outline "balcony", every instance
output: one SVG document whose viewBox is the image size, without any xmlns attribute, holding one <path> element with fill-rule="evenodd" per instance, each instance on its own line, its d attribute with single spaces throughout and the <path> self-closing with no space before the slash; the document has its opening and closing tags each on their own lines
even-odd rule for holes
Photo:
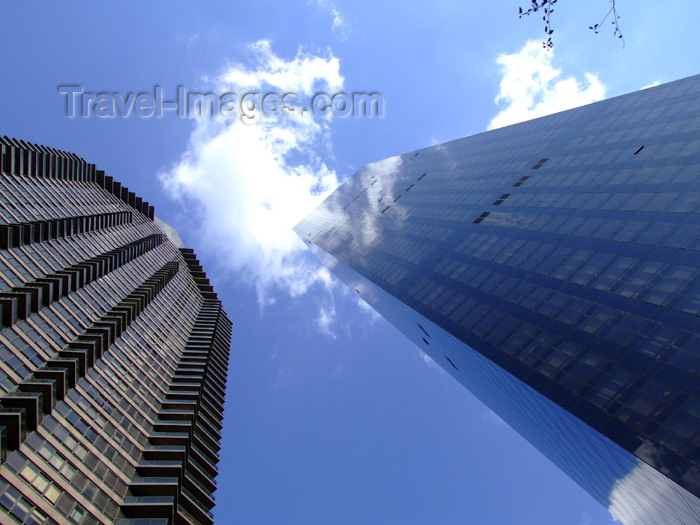
<svg viewBox="0 0 700 525">
<path fill-rule="evenodd" d="M 172 409 L 161 409 L 158 414 L 161 420 L 172 420 L 189 421 L 191 422 L 194 418 L 194 413 L 192 410 Z"/>
<path fill-rule="evenodd" d="M 213 524 L 214 522 L 212 513 L 193 495 L 182 486 L 180 493 L 181 494 L 180 503 L 184 509 L 195 517 L 201 525 L 206 525 Z"/>
<path fill-rule="evenodd" d="M 136 497 L 164 497 L 162 496 L 176 497 L 179 485 L 179 478 L 175 477 L 135 477 L 131 482 L 129 488 L 132 494 Z"/>
<path fill-rule="evenodd" d="M 182 484 L 195 496 L 196 496 L 203 505 L 209 509 L 213 508 L 215 505 L 215 500 L 210 490 L 209 490 L 188 472 L 185 472 L 185 476 Z"/>
<path fill-rule="evenodd" d="M 172 521 L 174 514 L 174 510 L 175 498 L 163 496 L 138 496 L 134 497 L 126 497 L 120 508 L 128 518 L 137 519 L 151 519 L 158 518 Z"/>
<path fill-rule="evenodd" d="M 194 478 L 198 480 L 205 489 L 213 493 L 216 489 L 216 484 L 212 476 L 199 464 L 191 457 L 189 457 L 187 463 L 186 472 L 189 472 Z"/>
<path fill-rule="evenodd" d="M 42 411 L 42 394 L 38 392 L 12 392 L 4 397 L 0 402 L 4 408 L 3 413 L 8 409 L 13 410 L 21 409 L 24 414 L 23 423 L 27 430 L 36 430 L 43 416 Z"/>
<path fill-rule="evenodd" d="M 187 432 L 189 433 L 192 427 L 192 422 L 189 420 L 178 420 L 174 419 L 170 420 L 161 419 L 157 419 L 154 423 L 153 427 L 154 431 L 159 432 Z"/>
<path fill-rule="evenodd" d="M 55 398 L 62 401 L 66 392 L 68 377 L 67 378 L 68 372 L 66 369 L 56 368 L 47 368 L 36 369 L 33 373 L 34 377 L 40 380 L 51 380 L 54 382 L 55 394 Z"/>
<path fill-rule="evenodd" d="M 181 446 L 186 446 L 190 440 L 190 436 L 188 432 L 152 432 L 149 437 L 149 441 L 154 445 Z"/>
<path fill-rule="evenodd" d="M 139 475 L 145 477 L 180 477 L 182 470 L 182 464 L 180 461 L 158 460 L 155 461 L 143 460 L 138 463 L 136 470 Z"/>
<path fill-rule="evenodd" d="M 149 445 L 144 448 L 143 453 L 144 459 L 148 460 L 163 461 L 178 461 L 183 462 L 185 458 L 186 454 L 185 446 L 154 445 Z"/>
<path fill-rule="evenodd" d="M 56 402 L 56 381 L 53 379 L 45 379 L 35 378 L 26 380 L 19 385 L 19 390 L 28 393 L 37 393 L 41 394 L 41 409 L 44 414 L 50 414 Z"/>
</svg>

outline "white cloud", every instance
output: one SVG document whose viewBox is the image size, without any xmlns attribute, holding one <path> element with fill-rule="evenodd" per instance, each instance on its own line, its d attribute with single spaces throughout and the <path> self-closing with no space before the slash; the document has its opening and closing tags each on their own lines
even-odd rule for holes
<svg viewBox="0 0 700 525">
<path fill-rule="evenodd" d="M 332 26 L 334 30 L 341 28 L 342 28 L 345 23 L 344 19 L 340 13 L 336 8 L 333 8 L 332 11 L 334 17 L 333 19 Z"/>
<path fill-rule="evenodd" d="M 320 333 L 325 335 L 332 339 L 336 339 L 336 333 L 332 330 L 336 315 L 336 310 L 335 303 L 331 295 L 330 299 L 320 307 L 318 316 L 315 321 L 315 323 Z"/>
<path fill-rule="evenodd" d="M 238 118 L 197 118 L 187 150 L 176 164 L 159 175 L 160 181 L 171 196 L 181 201 L 192 216 L 199 239 L 198 251 L 204 251 L 220 272 L 256 286 L 260 308 L 275 301 L 273 290 L 280 290 L 294 297 L 304 293 L 315 284 L 330 290 L 332 283 L 330 273 L 316 262 L 291 228 L 320 203 L 338 184 L 336 173 L 324 163 L 330 143 L 330 133 L 327 123 L 303 117 L 264 117 L 260 116 L 251 123 L 245 124 Z M 343 79 L 339 71 L 339 60 L 331 54 L 319 56 L 300 50 L 294 58 L 287 60 L 276 55 L 268 41 L 260 41 L 250 45 L 253 66 L 231 65 L 216 79 L 212 88 L 222 92 L 246 93 L 250 91 L 309 94 L 319 89 L 331 92 L 342 88 Z M 329 332 L 336 307 L 322 307 L 317 323 L 320 329 Z"/>
<path fill-rule="evenodd" d="M 642 90 L 658 86 L 659 84 L 660 86 L 660 82 L 656 81 L 654 82 L 644 86 L 641 88 Z"/>
<path fill-rule="evenodd" d="M 529 40 L 520 51 L 514 54 L 503 54 L 498 56 L 496 61 L 503 74 L 498 95 L 494 102 L 503 108 L 490 123 L 488 129 L 493 129 L 587 104 L 605 98 L 605 88 L 596 75 L 591 73 L 584 73 L 584 79 L 581 83 L 573 77 L 564 77 L 561 70 L 552 65 L 555 52 L 543 50 L 541 42 Z"/>
<path fill-rule="evenodd" d="M 261 40 L 248 46 L 252 59 L 255 64 L 252 69 L 237 65 L 232 65 L 220 76 L 219 81 L 223 87 L 229 87 L 241 90 L 260 90 L 261 86 L 268 86 L 276 89 L 282 93 L 286 91 L 298 93 L 313 94 L 318 88 L 330 92 L 339 91 L 342 87 L 344 80 L 339 71 L 340 64 L 339 59 L 331 55 L 327 57 L 316 56 L 300 50 L 294 60 L 285 60 L 277 56 L 272 50 L 271 42 L 267 40 Z"/>
<path fill-rule="evenodd" d="M 199 35 L 200 34 L 196 33 L 191 35 L 185 36 L 186 35 L 177 36 L 175 40 L 185 42 L 185 44 L 187 48 L 191 48 L 199 39 Z"/>
<path fill-rule="evenodd" d="M 342 40 L 347 40 L 349 33 L 350 25 L 332 0 L 317 0 L 318 6 L 322 8 L 330 11 L 333 16 L 332 25 L 332 30 L 337 31 L 340 35 Z"/>
</svg>

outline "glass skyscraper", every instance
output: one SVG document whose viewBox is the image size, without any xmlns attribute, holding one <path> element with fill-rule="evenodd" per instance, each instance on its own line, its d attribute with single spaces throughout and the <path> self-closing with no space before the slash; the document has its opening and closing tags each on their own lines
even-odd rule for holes
<svg viewBox="0 0 700 525">
<path fill-rule="evenodd" d="M 700 75 L 690 78 L 368 164 L 345 183 L 295 228 L 318 257 L 347 285 L 626 524 L 700 524 L 700 98 Z"/>
<path fill-rule="evenodd" d="M 109 176 L 73 154 L 5 137 L 0 139 L 0 520 L 1 524 L 81 524 L 106 523 L 163 525 L 211 523 L 231 329 L 228 317 L 192 250 L 185 249 L 175 231 L 154 216 L 154 208 Z"/>
</svg>

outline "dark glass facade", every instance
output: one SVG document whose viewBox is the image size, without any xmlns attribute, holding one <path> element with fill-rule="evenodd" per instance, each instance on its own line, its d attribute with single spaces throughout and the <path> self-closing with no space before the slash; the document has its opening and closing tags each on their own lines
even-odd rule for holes
<svg viewBox="0 0 700 525">
<path fill-rule="evenodd" d="M 33 524 L 146 523 L 150 525 L 211 523 L 231 330 L 229 319 L 193 252 L 183 247 L 171 228 L 154 218 L 154 208 L 93 165 L 72 154 L 6 137 L 0 139 L 0 461 L 0 522 Z"/>
<path fill-rule="evenodd" d="M 366 165 L 295 228 L 298 234 L 335 274 L 625 523 L 700 523 L 700 75 L 675 82 Z"/>
</svg>

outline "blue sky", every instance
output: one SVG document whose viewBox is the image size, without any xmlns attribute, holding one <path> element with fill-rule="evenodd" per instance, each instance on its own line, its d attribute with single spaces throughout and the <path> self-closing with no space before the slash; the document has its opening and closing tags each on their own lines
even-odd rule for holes
<svg viewBox="0 0 700 525">
<path fill-rule="evenodd" d="M 177 228 L 186 245 L 195 249 L 234 323 L 216 515 L 220 524 L 555 524 L 592 525 L 613 523 L 611 515 L 388 325 L 357 302 L 305 250 L 290 229 L 332 189 L 366 163 L 509 123 L 699 73 L 698 2 L 680 1 L 672 3 L 617 0 L 625 47 L 605 28 L 596 36 L 587 27 L 601 20 L 609 8 L 607 0 L 560 0 L 553 17 L 555 50 L 542 52 L 543 25 L 537 18 L 518 20 L 518 1 L 382 3 L 320 0 L 303 2 L 209 2 L 93 3 L 4 2 L 0 22 L 0 133 L 72 151 L 92 162 L 156 206 L 156 215 Z M 157 84 L 170 99 L 181 85 L 190 91 L 277 92 L 380 92 L 386 104 L 383 118 L 260 118 L 248 125 L 237 119 L 179 118 L 172 112 L 158 118 L 67 117 L 58 85 L 77 85 L 90 92 L 128 93 L 151 92 Z"/>
</svg>

